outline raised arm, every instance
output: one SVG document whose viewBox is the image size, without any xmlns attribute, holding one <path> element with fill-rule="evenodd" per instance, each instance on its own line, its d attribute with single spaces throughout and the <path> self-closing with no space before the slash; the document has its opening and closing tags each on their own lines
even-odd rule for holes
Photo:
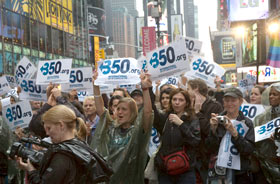
<svg viewBox="0 0 280 184">
<path fill-rule="evenodd" d="M 96 111 L 99 117 L 100 116 L 104 113 L 104 104 L 103 99 L 101 95 L 99 86 L 94 85 L 94 81 L 96 80 L 98 76 L 98 72 L 96 70 L 93 75 L 92 82 L 93 80 L 93 90 L 95 103 L 96 109 Z"/>
<path fill-rule="evenodd" d="M 142 72 L 140 75 L 142 91 L 143 91 L 143 102 L 144 106 L 143 113 L 143 120 L 142 118 L 143 124 L 143 128 L 145 132 L 149 131 L 149 130 L 151 126 L 150 124 L 153 122 L 151 121 L 152 115 L 152 105 L 150 97 L 149 88 L 150 87 L 152 86 L 152 83 L 150 79 L 150 75 Z"/>
</svg>

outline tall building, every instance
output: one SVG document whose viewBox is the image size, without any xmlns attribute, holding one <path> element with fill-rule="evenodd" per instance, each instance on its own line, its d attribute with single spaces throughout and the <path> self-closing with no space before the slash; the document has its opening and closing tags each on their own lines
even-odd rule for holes
<svg viewBox="0 0 280 184">
<path fill-rule="evenodd" d="M 229 29 L 230 25 L 229 26 L 228 15 L 228 7 L 227 0 L 218 0 L 217 15 L 217 29 L 221 31 L 224 31 Z"/>
<path fill-rule="evenodd" d="M 112 13 L 113 31 L 113 37 L 115 45 L 115 50 L 117 50 L 119 57 L 135 57 L 135 52 L 136 50 L 134 46 L 135 42 L 135 18 L 129 14 L 128 13 L 127 9 L 124 7 L 121 8 L 113 9 Z"/>
<path fill-rule="evenodd" d="M 112 8 L 114 9 L 119 8 L 126 7 L 128 11 L 128 14 L 133 15 L 131 16 L 136 17 L 138 16 L 138 12 L 136 8 L 136 0 L 111 0 L 112 4 Z"/>
<path fill-rule="evenodd" d="M 73 66 L 84 66 L 88 65 L 88 36 L 86 26 L 86 21 L 85 0 L 42 0 L 38 1 L 28 0 L 2 0 L 0 6 L 0 73 L 13 74 L 16 63 L 24 56 L 26 56 L 36 65 L 39 60 L 69 58 L 73 58 Z"/>
<path fill-rule="evenodd" d="M 197 6 L 194 6 L 194 1 L 192 0 L 184 0 L 183 7 L 184 5 L 184 18 L 185 24 L 186 36 L 197 38 L 198 38 L 198 23 L 197 14 L 198 16 Z"/>
</svg>

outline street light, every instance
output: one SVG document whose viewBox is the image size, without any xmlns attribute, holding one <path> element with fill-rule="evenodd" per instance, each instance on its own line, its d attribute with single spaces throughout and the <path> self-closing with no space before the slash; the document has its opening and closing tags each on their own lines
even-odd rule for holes
<svg viewBox="0 0 280 184">
<path fill-rule="evenodd" d="M 268 30 L 270 34 L 274 34 L 279 32 L 279 23 L 273 22 L 269 24 L 268 29 Z"/>
</svg>

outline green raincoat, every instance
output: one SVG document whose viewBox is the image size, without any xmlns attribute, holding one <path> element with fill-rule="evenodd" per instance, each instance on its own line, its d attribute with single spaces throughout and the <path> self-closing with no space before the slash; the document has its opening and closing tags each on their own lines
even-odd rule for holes
<svg viewBox="0 0 280 184">
<path fill-rule="evenodd" d="M 94 150 L 101 154 L 112 166 L 114 173 L 111 178 L 110 183 L 115 184 L 144 184 L 144 171 L 147 161 L 147 148 L 151 134 L 151 131 L 153 119 L 151 117 L 149 130 L 145 134 L 143 127 L 143 123 L 142 119 L 143 115 L 143 107 L 138 114 L 136 119 L 131 127 L 127 129 L 123 129 L 117 125 L 111 118 L 108 110 L 106 109 L 102 116 L 101 116 L 95 132 L 91 146 Z"/>
</svg>

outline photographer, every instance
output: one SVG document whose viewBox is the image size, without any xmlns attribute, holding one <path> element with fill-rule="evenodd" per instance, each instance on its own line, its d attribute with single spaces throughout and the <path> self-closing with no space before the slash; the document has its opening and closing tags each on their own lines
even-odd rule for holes
<svg viewBox="0 0 280 184">
<path fill-rule="evenodd" d="M 276 154 L 277 147 L 273 139 L 268 138 L 262 141 L 256 143 L 256 156 L 260 163 L 261 168 L 265 176 L 266 180 L 270 183 L 280 183 L 280 170 L 279 172 L 280 159 Z M 262 101 L 266 101 L 265 102 L 269 101 L 270 105 L 270 107 L 263 113 L 257 116 L 254 120 L 254 125 L 257 126 L 261 126 L 278 117 L 280 117 L 280 82 L 273 84 L 263 92 L 262 97 Z"/>
<path fill-rule="evenodd" d="M 33 166 L 28 158 L 27 163 L 23 162 L 22 157 L 17 157 L 17 161 L 19 165 L 19 167 L 27 171 L 28 171 L 28 178 L 31 184 L 43 183 L 47 184 L 48 183 L 52 184 L 57 183 L 80 183 L 83 175 L 85 172 L 80 169 L 82 165 L 87 163 L 81 163 L 80 157 L 89 157 L 89 152 L 87 151 L 87 147 L 84 142 L 83 142 L 78 139 L 83 131 L 86 132 L 86 127 L 84 122 L 81 118 L 77 118 L 73 110 L 68 107 L 64 105 L 56 105 L 49 110 L 43 115 L 42 119 L 44 123 L 44 127 L 47 135 L 50 137 L 53 144 L 48 149 L 44 156 L 40 165 L 39 170 L 36 170 L 34 166 Z M 76 131 L 76 125 L 78 124 L 79 132 Z M 62 150 L 63 146 L 69 149 Z"/>
<path fill-rule="evenodd" d="M 239 109 L 239 108 L 243 102 L 243 97 L 242 92 L 238 89 L 233 87 L 226 90 L 223 99 L 225 112 L 223 112 L 220 117 L 216 114 L 212 114 L 212 118 L 210 120 L 210 133 L 206 141 L 206 145 L 208 145 L 213 154 L 218 152 L 218 157 L 216 163 L 218 166 L 222 166 L 223 174 L 224 175 L 223 179 L 233 183 L 252 183 L 250 176 L 250 163 L 249 156 L 253 153 L 254 149 L 254 129 L 252 121 L 244 116 L 242 112 Z M 210 176 L 209 180 L 213 179 Z"/>
</svg>

